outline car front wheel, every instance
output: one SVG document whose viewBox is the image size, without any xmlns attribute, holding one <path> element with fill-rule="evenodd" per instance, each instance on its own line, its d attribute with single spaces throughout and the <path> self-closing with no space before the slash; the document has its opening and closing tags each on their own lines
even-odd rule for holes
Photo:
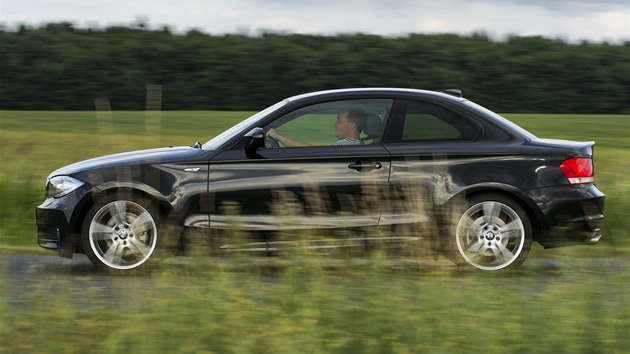
<svg viewBox="0 0 630 354">
<path fill-rule="evenodd" d="M 85 220 L 83 230 L 83 247 L 87 256 L 96 267 L 120 270 L 136 268 L 146 262 L 154 253 L 158 240 L 159 235 L 157 214 L 147 202 L 140 198 L 116 199 L 108 200 L 104 203 L 97 203 L 92 207 Z"/>
<path fill-rule="evenodd" d="M 456 241 L 457 249 L 462 260 L 475 267 L 484 270 L 497 270 L 509 267 L 519 267 L 525 259 L 531 247 L 532 238 L 532 227 L 528 217 L 523 208 L 509 198 L 498 194 L 482 194 L 469 198 L 468 203 L 468 209 L 460 216 L 456 229 Z"/>
</svg>

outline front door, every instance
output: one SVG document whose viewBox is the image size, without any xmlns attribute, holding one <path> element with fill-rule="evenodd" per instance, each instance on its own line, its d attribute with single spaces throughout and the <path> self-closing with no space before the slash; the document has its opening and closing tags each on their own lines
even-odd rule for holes
<svg viewBox="0 0 630 354">
<path fill-rule="evenodd" d="M 382 206 L 381 199 L 388 186 L 391 162 L 389 153 L 380 143 L 383 123 L 391 109 L 392 100 L 361 100 L 326 102 L 303 107 L 272 121 L 263 127 L 268 137 L 274 136 L 254 155 L 245 153 L 241 143 L 220 153 L 209 162 L 209 191 L 211 198 L 210 227 L 220 229 L 235 228 L 266 231 L 280 230 L 341 228 L 374 226 L 378 224 Z"/>
</svg>

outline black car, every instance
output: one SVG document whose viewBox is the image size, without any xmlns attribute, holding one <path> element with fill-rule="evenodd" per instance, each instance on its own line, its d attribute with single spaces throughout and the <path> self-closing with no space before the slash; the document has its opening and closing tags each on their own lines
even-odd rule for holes
<svg viewBox="0 0 630 354">
<path fill-rule="evenodd" d="M 171 251 L 167 244 L 185 248 L 187 231 L 206 228 L 210 244 L 223 251 L 277 249 L 296 247 L 326 247 L 354 239 L 403 241 L 418 240 L 455 261 L 488 271 L 521 265 L 534 240 L 547 248 L 573 244 L 594 244 L 600 239 L 605 195 L 594 186 L 592 142 L 540 139 L 502 117 L 466 99 L 456 89 L 437 92 L 410 89 L 366 88 L 317 92 L 288 98 L 246 119 L 205 143 L 116 154 L 75 163 L 53 172 L 47 179 L 46 200 L 35 209 L 39 245 L 64 257 L 84 252 L 96 266 L 120 270 L 135 268 L 156 257 L 158 248 Z M 252 239 L 231 238 L 235 229 L 244 230 Z M 312 230 L 330 231 L 321 241 Z M 309 240 L 302 236 L 306 233 L 316 238 Z"/>
</svg>

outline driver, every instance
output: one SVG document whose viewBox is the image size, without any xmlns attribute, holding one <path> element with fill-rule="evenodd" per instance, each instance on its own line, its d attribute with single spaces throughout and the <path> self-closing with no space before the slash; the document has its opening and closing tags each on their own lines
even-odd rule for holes
<svg viewBox="0 0 630 354">
<path fill-rule="evenodd" d="M 363 110 L 359 108 L 352 109 L 342 109 L 339 113 L 334 124 L 336 136 L 339 140 L 329 145 L 331 146 L 354 145 L 364 145 L 363 141 L 359 139 L 360 133 L 364 129 L 366 122 L 366 116 Z M 293 139 L 282 135 L 272 128 L 267 132 L 267 136 L 278 141 L 287 147 L 310 146 L 312 145 L 310 144 Z"/>
</svg>

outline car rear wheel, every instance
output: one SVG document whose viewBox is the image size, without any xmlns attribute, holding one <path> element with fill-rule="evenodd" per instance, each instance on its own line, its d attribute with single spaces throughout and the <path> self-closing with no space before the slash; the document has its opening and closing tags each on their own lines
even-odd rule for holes
<svg viewBox="0 0 630 354">
<path fill-rule="evenodd" d="M 96 267 L 120 270 L 133 269 L 148 261 L 155 252 L 160 234 L 158 227 L 159 220 L 156 212 L 150 203 L 141 198 L 134 198 L 122 199 L 114 198 L 102 203 L 97 203 L 92 207 L 85 220 L 83 230 L 83 247 L 87 256 Z"/>
<path fill-rule="evenodd" d="M 468 201 L 468 208 L 461 216 L 457 224 L 455 239 L 460 259 L 477 268 L 484 270 L 497 270 L 509 267 L 519 267 L 525 259 L 531 247 L 532 239 L 532 227 L 528 217 L 523 208 L 509 198 L 498 194 L 482 194 L 471 197 Z"/>
</svg>

